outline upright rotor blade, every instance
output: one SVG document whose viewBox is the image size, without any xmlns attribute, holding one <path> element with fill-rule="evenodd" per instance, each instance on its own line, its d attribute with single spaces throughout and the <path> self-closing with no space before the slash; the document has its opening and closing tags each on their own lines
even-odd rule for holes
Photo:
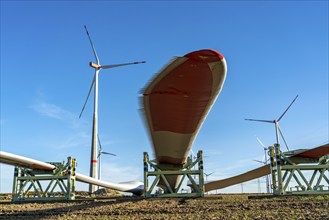
<svg viewBox="0 0 329 220">
<path fill-rule="evenodd" d="M 79 117 L 80 119 L 82 115 L 84 110 L 89 98 L 91 92 L 95 82 L 95 77 L 94 77 L 91 85 L 86 99 L 82 109 L 80 113 Z"/>
<path fill-rule="evenodd" d="M 191 149 L 191 153 L 194 158 L 195 156 L 195 154 L 192 148 Z"/>
<path fill-rule="evenodd" d="M 101 155 L 102 152 L 102 147 L 99 136 L 98 134 L 97 136 L 100 149 L 100 151 L 99 149 Z"/>
<path fill-rule="evenodd" d="M 244 119 L 250 121 L 264 122 L 269 123 L 273 123 L 273 121 L 269 120 L 264 120 L 250 119 Z"/>
<path fill-rule="evenodd" d="M 279 122 L 289 109 L 298 97 L 298 95 L 297 95 L 288 107 L 278 119 L 277 121 Z"/>
<path fill-rule="evenodd" d="M 256 135 L 256 137 L 257 140 L 265 149 L 266 147 Z"/>
<path fill-rule="evenodd" d="M 256 160 L 252 160 L 259 163 L 265 164 L 264 161 Z"/>
<path fill-rule="evenodd" d="M 99 58 L 98 57 L 92 41 L 88 31 L 86 25 L 84 25 L 85 29 L 91 45 L 93 51 L 96 61 L 97 64 L 100 65 Z"/>
<path fill-rule="evenodd" d="M 278 125 L 278 129 L 281 136 L 285 144 L 288 151 L 290 151 L 286 141 L 279 126 Z"/>
<path fill-rule="evenodd" d="M 119 64 L 105 65 L 100 67 L 100 68 L 105 69 L 113 68 L 123 66 L 129 65 L 138 64 L 146 63 L 146 61 L 142 61 L 140 62 L 134 62 Z"/>
</svg>

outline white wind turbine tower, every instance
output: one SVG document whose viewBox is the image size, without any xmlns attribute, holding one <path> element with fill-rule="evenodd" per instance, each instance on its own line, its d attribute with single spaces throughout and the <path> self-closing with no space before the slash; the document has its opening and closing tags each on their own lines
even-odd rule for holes
<svg viewBox="0 0 329 220">
<path fill-rule="evenodd" d="M 84 26 L 95 57 L 96 63 L 91 62 L 89 63 L 90 67 L 94 68 L 95 70 L 94 77 L 88 93 L 87 97 L 80 114 L 79 117 L 80 118 L 83 112 L 89 98 L 91 92 L 94 87 L 94 107 L 93 118 L 92 135 L 91 152 L 90 173 L 90 177 L 95 178 L 96 178 L 97 166 L 97 149 L 98 127 L 98 77 L 100 70 L 104 69 L 108 69 L 123 66 L 137 64 L 145 63 L 145 61 L 139 62 L 135 62 L 119 64 L 105 65 L 101 65 L 94 46 L 86 26 Z M 93 193 L 96 189 L 96 186 L 90 183 L 89 188 L 89 193 Z"/>
</svg>

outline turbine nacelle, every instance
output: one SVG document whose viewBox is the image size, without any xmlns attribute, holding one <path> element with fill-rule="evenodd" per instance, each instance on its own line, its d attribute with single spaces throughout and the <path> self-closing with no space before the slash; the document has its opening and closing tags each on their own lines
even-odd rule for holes
<svg viewBox="0 0 329 220">
<path fill-rule="evenodd" d="M 97 69 L 101 69 L 101 66 L 99 64 L 93 63 L 91 60 L 89 63 L 90 68 L 91 67 Z"/>
<path fill-rule="evenodd" d="M 118 64 L 105 65 L 103 66 L 99 64 L 95 63 L 94 63 L 91 61 L 90 60 L 89 66 L 98 70 L 103 69 L 107 69 L 119 67 L 128 65 L 141 64 L 146 63 L 146 61 L 132 62 L 128 63 Z"/>
</svg>

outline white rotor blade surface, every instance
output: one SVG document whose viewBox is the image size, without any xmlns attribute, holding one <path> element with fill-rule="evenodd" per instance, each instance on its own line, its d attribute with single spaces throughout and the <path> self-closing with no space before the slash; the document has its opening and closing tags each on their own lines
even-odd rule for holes
<svg viewBox="0 0 329 220">
<path fill-rule="evenodd" d="M 86 99 L 82 109 L 80 113 L 79 117 L 80 119 L 82 115 L 84 110 L 89 98 L 91 92 L 95 82 L 95 77 L 94 77 L 91 85 Z"/>
<path fill-rule="evenodd" d="M 99 67 L 102 69 L 106 69 L 118 67 L 123 66 L 129 65 L 140 64 L 145 63 L 145 61 L 141 61 L 143 62 L 134 62 L 128 63 L 118 64 L 106 65 Z"/>
<path fill-rule="evenodd" d="M 100 65 L 100 62 L 98 57 L 94 46 L 88 31 L 86 25 L 84 26 L 89 40 L 94 54 L 96 61 L 97 64 Z"/>
</svg>

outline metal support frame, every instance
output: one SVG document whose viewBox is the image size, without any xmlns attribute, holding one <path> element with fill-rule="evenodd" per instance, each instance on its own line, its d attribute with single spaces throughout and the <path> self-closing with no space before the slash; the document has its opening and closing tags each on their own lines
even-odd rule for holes
<svg viewBox="0 0 329 220">
<path fill-rule="evenodd" d="M 57 167 L 53 171 L 42 170 L 34 170 L 26 168 L 16 167 L 15 168 L 12 195 L 12 201 L 29 201 L 62 200 L 75 200 L 75 179 L 76 161 L 74 158 L 68 157 L 68 161 L 65 165 L 63 161 L 63 163 L 53 162 L 49 162 Z"/>
<path fill-rule="evenodd" d="M 270 146 L 269 149 L 270 158 L 271 162 L 271 166 L 273 194 L 276 195 L 282 195 L 315 194 L 329 194 L 329 155 L 326 155 L 320 158 L 316 163 L 308 164 L 295 164 L 287 157 L 281 152 L 279 144 L 274 144 L 274 146 Z M 291 184 L 292 180 L 296 181 L 297 185 L 292 187 Z M 312 176 L 306 176 L 306 172 L 311 172 Z M 327 185 L 320 185 L 324 182 Z"/>
<path fill-rule="evenodd" d="M 148 152 L 144 152 L 144 190 L 145 188 L 144 196 L 147 197 L 203 197 L 204 195 L 203 158 L 202 151 L 198 151 L 197 157 L 194 162 L 191 157 L 188 157 L 186 163 L 182 165 L 176 170 L 164 170 L 160 168 L 157 164 L 155 160 L 149 160 Z M 179 182 L 177 188 L 173 189 L 170 186 L 166 177 L 171 175 L 180 175 L 181 177 Z M 154 190 L 159 180 L 163 180 L 169 193 L 160 193 Z M 180 191 L 182 184 L 186 177 L 189 181 L 189 185 L 191 188 L 191 193 L 184 192 Z M 156 177 L 151 183 L 149 186 L 149 177 Z M 193 168 L 198 164 L 197 169 Z M 149 168 L 153 169 L 154 171 L 149 170 Z M 194 178 L 197 177 L 197 179 Z"/>
</svg>

